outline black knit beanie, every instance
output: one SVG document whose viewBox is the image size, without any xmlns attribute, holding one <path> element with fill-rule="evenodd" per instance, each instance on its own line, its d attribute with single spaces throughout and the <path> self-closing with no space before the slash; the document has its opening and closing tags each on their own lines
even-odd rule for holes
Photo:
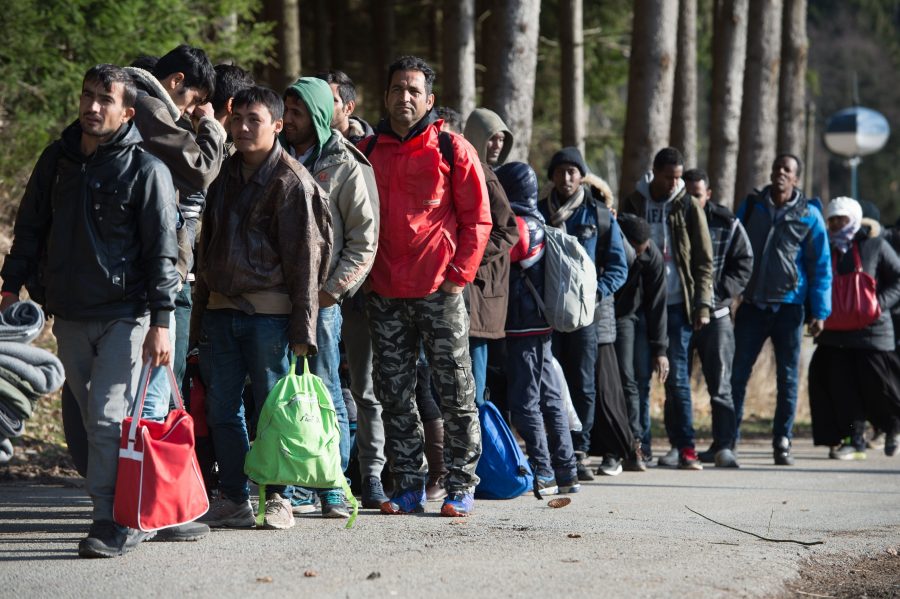
<svg viewBox="0 0 900 599">
<path fill-rule="evenodd" d="M 551 159 L 548 169 L 548 179 L 552 180 L 556 167 L 562 164 L 571 164 L 577 167 L 583 178 L 587 173 L 587 169 L 583 158 L 577 147 L 570 146 L 563 148 L 555 153 Z"/>
<path fill-rule="evenodd" d="M 646 242 L 650 237 L 650 228 L 648 223 L 645 219 L 629 213 L 625 213 L 617 215 L 617 222 L 621 229 L 623 234 L 630 243 L 635 246 L 639 246 Z"/>
</svg>

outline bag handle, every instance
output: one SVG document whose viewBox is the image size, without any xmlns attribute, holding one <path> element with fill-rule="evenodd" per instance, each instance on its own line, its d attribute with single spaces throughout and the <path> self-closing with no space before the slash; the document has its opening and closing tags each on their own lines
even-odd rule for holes
<svg viewBox="0 0 900 599">
<path fill-rule="evenodd" d="M 135 442 L 140 416 L 142 413 L 151 376 L 155 369 L 160 367 L 151 367 L 150 360 L 145 360 L 143 363 L 140 376 L 137 398 L 133 403 L 131 415 L 131 421 L 128 438 L 128 449 L 132 449 Z M 165 367 L 170 383 L 170 397 L 175 400 L 176 409 L 185 409 L 180 391 L 173 371 L 170 364 L 166 364 Z"/>
<path fill-rule="evenodd" d="M 854 257 L 855 269 L 856 272 L 863 272 L 863 270 L 861 262 L 861 258 L 858 245 L 858 242 L 854 241 L 851 243 Z"/>
</svg>

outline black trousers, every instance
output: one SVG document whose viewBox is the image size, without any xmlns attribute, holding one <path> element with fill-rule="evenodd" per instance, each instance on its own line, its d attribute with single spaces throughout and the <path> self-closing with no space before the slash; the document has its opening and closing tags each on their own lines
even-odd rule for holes
<svg viewBox="0 0 900 599">
<path fill-rule="evenodd" d="M 596 406 L 592 431 L 590 436 L 591 442 L 590 453 L 596 455 L 613 455 L 619 458 L 633 457 L 635 448 L 635 440 L 631 429 L 626 401 L 620 378 L 617 358 L 614 345 L 611 343 L 598 346 L 596 366 Z"/>
</svg>

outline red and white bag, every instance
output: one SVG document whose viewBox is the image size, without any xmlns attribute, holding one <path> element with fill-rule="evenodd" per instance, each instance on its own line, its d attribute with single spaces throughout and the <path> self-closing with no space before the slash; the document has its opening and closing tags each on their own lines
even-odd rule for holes
<svg viewBox="0 0 900 599">
<path fill-rule="evenodd" d="M 171 367 L 166 366 L 176 407 L 162 422 L 140 419 L 152 370 L 146 362 L 142 369 L 138 396 L 133 406 L 132 414 L 123 421 L 113 513 L 114 520 L 119 524 L 144 531 L 152 531 L 193 521 L 206 513 L 209 508 L 208 498 L 194 449 L 195 442 L 193 420 L 185 410 Z"/>
</svg>

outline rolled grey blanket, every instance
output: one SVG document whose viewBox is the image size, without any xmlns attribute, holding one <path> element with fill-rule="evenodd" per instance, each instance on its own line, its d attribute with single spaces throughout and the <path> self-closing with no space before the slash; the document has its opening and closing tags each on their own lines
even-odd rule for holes
<svg viewBox="0 0 900 599">
<path fill-rule="evenodd" d="M 12 458 L 14 454 L 14 450 L 12 445 L 9 439 L 2 439 L 0 442 L 0 464 L 6 463 Z"/>
<path fill-rule="evenodd" d="M 23 383 L 27 384 L 31 391 L 39 395 L 43 395 L 54 392 L 61 387 L 64 381 L 64 370 L 62 364 L 56 356 L 45 350 L 21 343 L 11 342 L 0 342 L 0 369 L 6 370 L 10 372 Z M 15 386 L 17 381 L 7 381 Z"/>
<path fill-rule="evenodd" d="M 43 328 L 45 321 L 43 312 L 39 305 L 29 300 L 16 302 L 0 313 L 0 342 L 11 342 L 29 343 L 38 337 Z"/>
<path fill-rule="evenodd" d="M 21 436 L 24 431 L 24 421 L 11 409 L 4 403 L 0 400 L 0 438 L 12 438 Z"/>
</svg>

